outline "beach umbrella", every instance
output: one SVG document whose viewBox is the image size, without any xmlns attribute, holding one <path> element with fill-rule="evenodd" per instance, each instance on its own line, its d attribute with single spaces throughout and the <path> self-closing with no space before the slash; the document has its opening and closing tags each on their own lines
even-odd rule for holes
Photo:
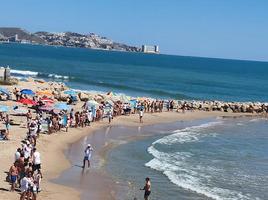
<svg viewBox="0 0 268 200">
<path fill-rule="evenodd" d="M 112 106 L 114 105 L 114 102 L 111 100 L 107 100 L 106 103 Z"/>
<path fill-rule="evenodd" d="M 86 102 L 87 107 L 95 107 L 99 106 L 99 103 L 93 100 L 89 100 L 88 102 L 87 100 L 87 104 Z"/>
<path fill-rule="evenodd" d="M 137 105 L 137 100 L 136 99 L 132 99 L 131 101 L 130 99 L 130 104 L 132 108 L 136 107 Z"/>
<path fill-rule="evenodd" d="M 42 103 L 53 104 L 54 102 L 52 99 L 48 98 L 41 98 L 40 101 L 44 102 Z"/>
<path fill-rule="evenodd" d="M 59 103 L 55 104 L 54 108 L 60 110 L 69 110 L 72 108 L 70 106 L 65 103 Z"/>
<path fill-rule="evenodd" d="M 38 104 L 34 101 L 30 99 L 23 99 L 25 98 L 21 99 L 17 102 L 27 105 L 35 105 Z"/>
<path fill-rule="evenodd" d="M 123 94 L 120 96 L 120 100 L 125 103 L 129 103 L 130 98 Z"/>
<path fill-rule="evenodd" d="M 64 94 L 71 95 L 72 96 L 76 96 L 77 94 L 77 92 L 73 90 L 66 90 L 65 92 L 64 90 Z"/>
<path fill-rule="evenodd" d="M 34 95 L 35 94 L 32 90 L 28 89 L 24 89 L 20 91 L 21 94 L 30 95 Z"/>
<path fill-rule="evenodd" d="M 4 87 L 0 87 L 0 93 L 3 94 L 9 95 L 9 91 L 5 88 Z"/>
<path fill-rule="evenodd" d="M 42 91 L 38 91 L 37 94 L 38 95 L 48 96 L 52 96 L 53 95 L 52 91 L 48 90 L 40 90 Z"/>
<path fill-rule="evenodd" d="M 4 105 L 0 105 L 0 112 L 8 112 L 9 111 L 9 107 Z"/>
</svg>

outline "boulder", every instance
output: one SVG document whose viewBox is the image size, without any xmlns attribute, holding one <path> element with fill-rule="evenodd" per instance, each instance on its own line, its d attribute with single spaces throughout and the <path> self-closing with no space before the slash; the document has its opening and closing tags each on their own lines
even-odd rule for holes
<svg viewBox="0 0 268 200">
<path fill-rule="evenodd" d="M 79 99 L 82 101 L 88 101 L 89 99 L 89 95 L 85 93 L 82 92 L 78 94 Z"/>
</svg>

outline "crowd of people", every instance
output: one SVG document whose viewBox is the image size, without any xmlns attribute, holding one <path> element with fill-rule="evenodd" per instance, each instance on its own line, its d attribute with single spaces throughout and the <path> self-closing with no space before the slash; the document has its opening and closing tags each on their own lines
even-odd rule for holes
<svg viewBox="0 0 268 200">
<path fill-rule="evenodd" d="M 8 177 L 7 178 L 11 185 L 10 191 L 14 192 L 16 188 L 20 188 L 21 194 L 21 200 L 30 199 L 37 200 L 37 195 L 41 190 L 41 182 L 42 178 L 41 165 L 41 156 L 37 149 L 37 142 L 40 133 L 45 133 L 50 134 L 59 132 L 63 130 L 67 132 L 69 128 L 85 127 L 90 126 L 92 122 L 100 121 L 107 117 L 109 123 L 111 123 L 113 118 L 120 115 L 138 114 L 139 116 L 140 123 L 143 123 L 143 117 L 144 113 L 162 112 L 166 108 L 167 112 L 173 110 L 174 106 L 174 101 L 169 101 L 167 102 L 155 100 L 138 100 L 126 102 L 118 100 L 119 101 L 102 101 L 95 105 L 89 104 L 86 101 L 81 108 L 77 110 L 71 107 L 68 109 L 42 109 L 46 102 L 43 102 L 44 97 L 36 96 L 23 95 L 16 87 L 13 92 L 16 101 L 20 101 L 22 99 L 29 99 L 35 102 L 28 110 L 25 115 L 26 119 L 27 134 L 20 147 L 18 147 L 16 152 L 14 162 L 10 168 Z M 85 150 L 85 156 L 83 160 L 83 166 L 84 168 L 87 162 L 89 168 L 90 166 L 91 153 L 93 149 L 90 144 L 89 144 Z M 10 119 L 7 113 L 4 117 L 2 112 L 0 117 L 4 122 L 6 129 L 4 133 L 6 138 L 9 139 L 9 133 Z M 70 105 L 70 101 L 66 102 Z"/>
<path fill-rule="evenodd" d="M 37 150 L 36 145 L 34 141 L 35 139 L 28 133 L 26 139 L 22 141 L 21 146 L 17 150 L 14 155 L 14 162 L 9 170 L 9 174 L 8 179 L 11 185 L 10 191 L 13 192 L 17 186 L 19 189 L 20 187 L 21 195 L 20 199 L 23 200 L 27 199 L 27 200 L 31 199 L 35 200 L 37 199 L 37 195 L 41 190 L 41 182 L 42 178 L 41 165 L 41 154 Z"/>
</svg>

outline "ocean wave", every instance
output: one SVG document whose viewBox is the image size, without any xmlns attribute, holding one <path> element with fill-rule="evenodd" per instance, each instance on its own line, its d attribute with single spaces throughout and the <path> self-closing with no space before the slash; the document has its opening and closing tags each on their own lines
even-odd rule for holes
<svg viewBox="0 0 268 200">
<path fill-rule="evenodd" d="M 172 144 L 176 143 L 195 142 L 199 140 L 201 135 L 204 136 L 201 131 L 206 129 L 212 127 L 219 125 L 223 123 L 222 121 L 218 121 L 214 122 L 211 122 L 197 126 L 188 127 L 184 129 L 180 130 L 177 130 L 173 131 L 173 134 L 166 136 L 154 142 L 153 145 L 158 144 L 172 145 Z M 215 135 L 217 133 L 210 133 Z"/>
<path fill-rule="evenodd" d="M 252 119 L 248 122 L 255 122 L 264 121 L 268 120 L 267 118 L 254 118 L 256 119 Z"/>
<path fill-rule="evenodd" d="M 199 140 L 202 136 L 206 135 L 210 135 L 215 136 L 215 133 L 210 133 L 214 131 L 209 128 L 221 125 L 224 121 L 218 121 L 214 122 L 211 122 L 197 126 L 189 127 L 181 130 L 177 130 L 173 131 L 173 134 L 164 137 L 152 143 L 152 144 L 147 150 L 153 157 L 153 159 L 146 163 L 145 166 L 158 171 L 162 172 L 171 182 L 184 189 L 189 190 L 216 200 L 240 200 L 242 199 L 247 200 L 252 199 L 250 195 L 246 194 L 242 194 L 241 192 L 232 190 L 231 189 L 221 188 L 213 186 L 212 177 L 223 173 L 221 169 L 215 168 L 211 166 L 203 166 L 199 164 L 195 165 L 190 161 L 195 155 L 189 152 L 163 152 L 157 149 L 158 145 L 171 145 L 175 143 L 182 144 L 188 142 L 195 142 Z"/>
<path fill-rule="evenodd" d="M 49 79 L 50 78 L 57 79 L 69 79 L 69 76 L 60 75 L 54 74 L 48 74 Z"/>
<path fill-rule="evenodd" d="M 12 75 L 16 75 L 27 76 L 37 76 L 38 74 L 38 72 L 33 71 L 21 70 L 17 70 L 11 69 L 10 71 Z"/>
<path fill-rule="evenodd" d="M 196 166 L 194 167 L 190 165 L 186 162 L 188 158 L 192 157 L 193 155 L 187 152 L 166 153 L 157 150 L 154 146 L 150 146 L 147 151 L 155 157 L 144 165 L 153 169 L 161 172 L 168 177 L 171 182 L 184 189 L 189 190 L 216 200 L 242 200 L 240 199 L 246 200 L 253 199 L 248 195 L 244 195 L 240 192 L 211 186 L 204 183 L 209 182 L 212 173 L 218 172 L 220 173 L 218 169 L 215 169 L 211 167 Z M 201 172 L 206 170 L 210 170 L 211 174 L 203 173 Z"/>
<path fill-rule="evenodd" d="M 52 74 L 40 72 L 24 70 L 16 70 L 12 69 L 11 71 L 11 75 L 17 77 L 17 78 L 28 77 L 37 77 L 44 78 L 57 79 L 66 80 L 70 79 L 70 77 L 65 75 Z"/>
</svg>

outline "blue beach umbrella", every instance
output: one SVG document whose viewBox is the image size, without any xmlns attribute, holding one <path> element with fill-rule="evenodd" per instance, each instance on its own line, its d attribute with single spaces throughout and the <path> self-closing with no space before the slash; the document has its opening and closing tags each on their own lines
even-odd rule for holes
<svg viewBox="0 0 268 200">
<path fill-rule="evenodd" d="M 54 108 L 60 110 L 69 110 L 72 108 L 70 106 L 65 103 L 59 103 L 55 104 Z"/>
<path fill-rule="evenodd" d="M 32 90 L 28 89 L 24 89 L 20 91 L 21 94 L 30 95 L 34 95 L 35 94 Z"/>
<path fill-rule="evenodd" d="M 137 106 L 137 100 L 136 99 L 132 99 L 131 101 L 130 99 L 130 104 L 132 108 L 138 107 Z"/>
<path fill-rule="evenodd" d="M 9 111 L 9 107 L 4 105 L 0 105 L 0 112 L 8 112 Z"/>
<path fill-rule="evenodd" d="M 0 87 L 0 93 L 4 94 L 9 95 L 9 91 L 5 88 L 4 87 Z"/>
<path fill-rule="evenodd" d="M 71 95 L 72 96 L 76 96 L 77 94 L 77 92 L 73 90 L 66 90 L 65 92 L 64 90 L 64 94 Z"/>
</svg>

